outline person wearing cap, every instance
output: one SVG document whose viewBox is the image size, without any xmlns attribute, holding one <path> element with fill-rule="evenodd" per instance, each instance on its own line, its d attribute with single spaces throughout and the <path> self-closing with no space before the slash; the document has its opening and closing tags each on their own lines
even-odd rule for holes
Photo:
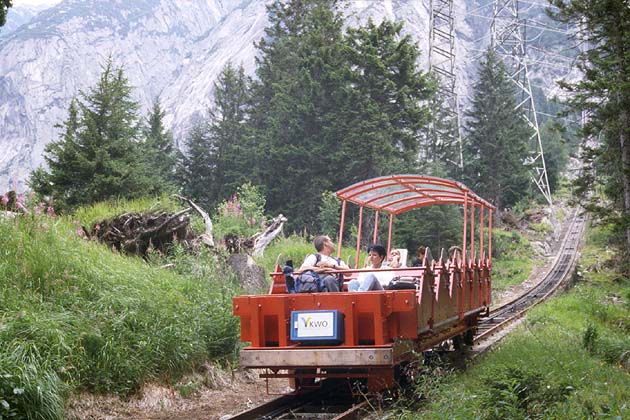
<svg viewBox="0 0 630 420">
<path fill-rule="evenodd" d="M 370 272 L 364 272 L 360 273 L 357 279 L 353 280 L 348 283 L 348 291 L 370 291 L 383 290 L 391 281 L 394 277 L 394 272 L 383 270 L 388 267 L 383 265 L 387 253 L 385 248 L 379 244 L 373 244 L 368 247 L 368 257 L 370 264 L 369 268 L 376 271 Z"/>
</svg>

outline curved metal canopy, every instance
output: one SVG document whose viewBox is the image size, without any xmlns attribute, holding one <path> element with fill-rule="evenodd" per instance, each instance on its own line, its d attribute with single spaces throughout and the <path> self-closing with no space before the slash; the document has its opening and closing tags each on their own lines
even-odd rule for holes
<svg viewBox="0 0 630 420">
<path fill-rule="evenodd" d="M 355 203 L 360 206 L 371 208 L 377 211 L 397 215 L 419 207 L 438 204 L 466 204 L 470 206 L 481 207 L 489 209 L 495 209 L 492 205 L 478 196 L 462 183 L 434 177 L 419 175 L 391 175 L 370 179 L 350 186 L 340 190 L 335 193 L 338 198 Z"/>
</svg>

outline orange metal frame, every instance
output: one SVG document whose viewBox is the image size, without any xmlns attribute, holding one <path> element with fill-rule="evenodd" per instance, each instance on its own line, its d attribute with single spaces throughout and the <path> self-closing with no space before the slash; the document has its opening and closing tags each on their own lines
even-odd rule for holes
<svg viewBox="0 0 630 420">
<path fill-rule="evenodd" d="M 491 295 L 492 206 L 460 183 L 433 177 L 413 175 L 395 175 L 373 179 L 352 185 L 335 193 L 343 201 L 337 253 L 340 256 L 348 201 L 360 206 L 355 264 L 353 269 L 340 271 L 348 280 L 369 269 L 358 269 L 364 207 L 375 211 L 375 226 L 371 241 L 378 242 L 378 222 L 380 213 L 389 214 L 388 251 L 391 247 L 393 220 L 395 216 L 416 208 L 437 204 L 458 204 L 463 206 L 464 228 L 461 258 L 439 259 L 429 267 L 412 267 L 392 269 L 399 276 L 414 279 L 416 290 L 394 290 L 348 293 L 287 294 L 284 276 L 279 266 L 273 274 L 269 294 L 265 295 L 235 297 L 233 301 L 234 314 L 241 318 L 241 340 L 252 344 L 242 352 L 275 349 L 362 349 L 394 347 L 398 343 L 408 341 L 415 351 L 422 351 L 444 340 L 474 327 L 478 315 L 489 307 Z M 337 310 L 344 316 L 345 336 L 342 344 L 308 347 L 290 340 L 291 311 L 324 310 Z M 300 377 L 296 370 L 300 364 L 274 366 L 275 372 L 264 377 Z M 381 372 L 385 380 L 376 383 L 391 384 L 393 366 L 377 366 L 364 375 L 370 382 L 374 371 Z M 475 245 L 475 214 L 478 210 L 479 243 Z M 307 371 L 302 377 L 326 377 L 326 373 Z M 333 364 L 322 368 L 338 367 L 353 368 L 348 365 L 341 366 Z M 278 369 L 290 370 L 288 374 L 280 373 Z M 399 355 L 393 363 L 399 362 L 404 356 Z M 358 370 L 352 374 L 362 375 Z"/>
</svg>

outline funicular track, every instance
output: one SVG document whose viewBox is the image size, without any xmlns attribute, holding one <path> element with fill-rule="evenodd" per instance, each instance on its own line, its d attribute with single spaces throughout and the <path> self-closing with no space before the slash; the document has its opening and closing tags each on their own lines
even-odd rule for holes
<svg viewBox="0 0 630 420">
<path fill-rule="evenodd" d="M 364 417 L 369 408 L 369 402 L 364 398 L 360 401 L 346 388 L 337 384 L 330 380 L 322 381 L 321 388 L 299 395 L 286 395 L 272 400 L 259 406 L 241 413 L 229 418 L 229 420 L 274 420 L 289 419 L 312 420 L 357 420 Z"/>
<path fill-rule="evenodd" d="M 301 395 L 285 395 L 229 418 L 229 420 L 279 420 L 284 419 L 317 420 L 343 420 L 360 419 L 373 412 L 369 400 L 364 397 L 358 399 L 348 390 L 338 386 L 330 385 L 331 381 L 322 381 L 321 388 Z M 584 231 L 585 223 L 584 217 L 579 216 L 577 210 L 572 213 L 571 220 L 564 232 L 564 236 L 550 269 L 539 283 L 513 300 L 492 310 L 488 316 L 480 319 L 477 333 L 474 339 L 475 344 L 488 340 L 493 336 L 523 316 L 528 309 L 543 301 L 553 294 L 564 281 L 572 275 L 577 262 L 579 246 Z"/>
<path fill-rule="evenodd" d="M 573 210 L 572 217 L 559 248 L 555 259 L 551 267 L 540 282 L 534 287 L 512 300 L 492 310 L 488 316 L 480 319 L 477 332 L 474 339 L 475 343 L 479 343 L 502 330 L 523 316 L 530 308 L 543 301 L 553 294 L 564 281 L 572 275 L 577 262 L 579 246 L 585 227 L 585 218 L 577 214 L 577 210 Z"/>
</svg>

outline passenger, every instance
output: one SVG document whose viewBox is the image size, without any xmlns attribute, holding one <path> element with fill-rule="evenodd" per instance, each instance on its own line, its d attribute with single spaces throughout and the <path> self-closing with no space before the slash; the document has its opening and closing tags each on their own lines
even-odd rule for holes
<svg viewBox="0 0 630 420">
<path fill-rule="evenodd" d="M 341 259 L 337 259 L 331 256 L 335 249 L 335 245 L 331 239 L 325 235 L 316 236 L 313 243 L 318 254 L 311 254 L 306 257 L 299 270 L 301 272 L 311 270 L 317 273 L 322 281 L 324 289 L 323 291 L 332 292 L 339 292 L 343 284 L 343 277 L 334 274 L 330 274 L 330 270 L 340 270 L 349 268 Z"/>
<path fill-rule="evenodd" d="M 386 265 L 392 268 L 400 268 L 402 265 L 401 258 L 401 254 L 399 250 L 398 249 L 394 249 L 390 251 L 390 253 L 389 257 L 385 265 Z"/>
<path fill-rule="evenodd" d="M 368 246 L 368 258 L 370 262 L 369 268 L 376 270 L 382 270 L 368 273 L 361 273 L 356 280 L 353 280 L 348 283 L 348 291 L 360 291 L 383 290 L 391 281 L 394 277 L 394 271 L 384 271 L 383 269 L 388 267 L 383 265 L 386 255 L 386 249 L 381 245 L 376 244 Z"/>
<path fill-rule="evenodd" d="M 412 267 L 422 267 L 426 258 L 426 266 L 430 266 L 433 260 L 431 252 L 429 247 L 424 246 L 420 246 L 418 249 L 417 254 L 412 263 Z"/>
<path fill-rule="evenodd" d="M 449 260 L 453 262 L 456 262 L 461 265 L 463 253 L 461 248 L 457 246 L 453 246 L 448 249 L 449 256 Z"/>
</svg>

